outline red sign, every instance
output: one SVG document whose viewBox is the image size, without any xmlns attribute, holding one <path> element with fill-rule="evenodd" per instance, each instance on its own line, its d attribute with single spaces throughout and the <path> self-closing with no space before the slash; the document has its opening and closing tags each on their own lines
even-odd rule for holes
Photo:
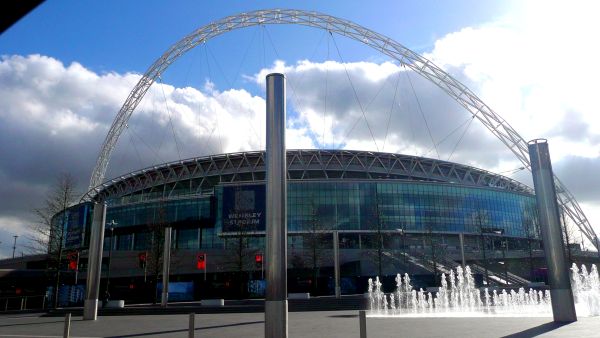
<svg viewBox="0 0 600 338">
<path fill-rule="evenodd" d="M 201 270 L 205 270 L 206 268 L 206 254 L 202 253 L 198 254 L 197 255 L 197 269 Z"/>
<path fill-rule="evenodd" d="M 138 254 L 138 260 L 139 266 L 141 269 L 145 269 L 146 265 L 147 257 L 147 253 L 145 252 L 143 252 Z"/>
<path fill-rule="evenodd" d="M 77 270 L 78 268 L 78 261 L 77 263 L 78 257 L 78 252 L 72 252 L 68 254 L 67 253 L 68 265 L 68 269 L 71 270 Z"/>
</svg>

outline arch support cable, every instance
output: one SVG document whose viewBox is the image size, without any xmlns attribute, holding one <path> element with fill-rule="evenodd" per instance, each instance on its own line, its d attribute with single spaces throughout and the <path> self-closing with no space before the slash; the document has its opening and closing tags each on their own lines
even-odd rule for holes
<svg viewBox="0 0 600 338">
<path fill-rule="evenodd" d="M 481 122 L 493 134 L 510 149 L 526 168 L 531 170 L 526 141 L 502 118 L 498 115 L 469 89 L 430 61 L 390 38 L 344 19 L 316 12 L 286 9 L 274 9 L 270 10 L 259 10 L 226 17 L 196 30 L 173 45 L 151 65 L 128 96 L 112 124 L 103 144 L 90 180 L 90 192 L 102 184 L 110 156 L 131 115 L 157 77 L 182 55 L 199 44 L 233 30 L 259 25 L 276 24 L 292 24 L 320 28 L 360 42 L 401 63 L 433 83 L 454 99 Z M 565 213 L 580 229 L 592 244 L 599 247 L 595 232 L 574 197 L 560 180 L 554 176 L 558 201 Z"/>
</svg>

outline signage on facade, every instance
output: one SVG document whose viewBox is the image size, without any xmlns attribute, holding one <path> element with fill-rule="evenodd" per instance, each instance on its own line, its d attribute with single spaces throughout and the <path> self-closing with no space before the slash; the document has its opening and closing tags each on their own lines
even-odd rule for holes
<svg viewBox="0 0 600 338">
<path fill-rule="evenodd" d="M 65 226 L 65 248 L 78 248 L 84 245 L 83 241 L 85 233 L 86 223 L 88 222 L 89 212 L 89 206 L 86 202 L 86 204 L 82 204 L 75 208 L 67 209 L 67 215 L 66 220 L 67 224 Z"/>
<path fill-rule="evenodd" d="M 223 187 L 222 204 L 222 226 L 224 232 L 257 231 L 265 231 L 265 185 L 244 185 L 233 187 Z"/>
</svg>

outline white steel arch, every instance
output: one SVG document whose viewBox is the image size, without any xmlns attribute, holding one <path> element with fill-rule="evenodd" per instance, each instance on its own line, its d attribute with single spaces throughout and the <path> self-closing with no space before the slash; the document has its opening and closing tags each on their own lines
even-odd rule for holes
<svg viewBox="0 0 600 338">
<path fill-rule="evenodd" d="M 159 58 L 152 64 L 130 93 L 117 115 L 104 141 L 90 180 L 89 191 L 103 183 L 104 177 L 112 151 L 116 144 L 131 115 L 157 77 L 182 55 L 194 47 L 215 37 L 233 30 L 252 26 L 272 24 L 293 24 L 320 28 L 358 41 L 396 60 L 435 84 L 465 108 L 510 149 L 526 168 L 531 170 L 526 141 L 501 117 L 464 85 L 427 59 L 416 53 L 390 38 L 349 21 L 321 13 L 286 9 L 274 9 L 270 10 L 259 10 L 226 17 L 196 30 L 173 45 Z M 594 230 L 574 197 L 560 180 L 555 176 L 558 202 L 566 214 L 595 246 L 599 247 Z"/>
</svg>

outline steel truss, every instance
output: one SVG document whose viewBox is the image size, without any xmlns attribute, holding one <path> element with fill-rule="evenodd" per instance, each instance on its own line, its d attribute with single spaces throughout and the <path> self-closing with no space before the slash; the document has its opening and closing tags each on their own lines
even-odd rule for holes
<svg viewBox="0 0 600 338">
<path fill-rule="evenodd" d="M 526 168 L 531 170 L 526 141 L 501 117 L 464 85 L 430 61 L 390 38 L 347 20 L 316 12 L 284 9 L 275 9 L 271 10 L 261 10 L 229 16 L 199 28 L 173 45 L 159 58 L 152 64 L 130 93 L 114 120 L 103 144 L 90 180 L 90 192 L 102 183 L 111 154 L 131 115 L 147 91 L 157 78 L 174 62 L 182 55 L 196 46 L 222 34 L 241 28 L 260 25 L 283 24 L 291 24 L 315 27 L 353 39 L 371 47 L 397 61 L 435 84 L 466 109 L 510 149 Z M 554 175 L 558 202 L 567 217 L 573 221 L 585 235 L 591 243 L 600 248 L 596 235 L 585 215 L 574 197 L 560 180 Z"/>
<path fill-rule="evenodd" d="M 512 179 L 480 169 L 456 163 L 427 158 L 399 154 L 348 150 L 287 150 L 287 179 L 304 181 L 315 180 L 397 180 L 453 183 L 464 186 L 489 187 L 533 195 L 533 189 Z M 146 191 L 156 198 L 173 198 L 184 190 L 184 195 L 201 195 L 207 192 L 211 194 L 215 185 L 232 183 L 253 182 L 265 182 L 265 153 L 261 151 L 214 155 L 173 162 L 136 171 L 108 181 L 88 192 L 85 198 L 97 200 L 108 200 Z"/>
</svg>

